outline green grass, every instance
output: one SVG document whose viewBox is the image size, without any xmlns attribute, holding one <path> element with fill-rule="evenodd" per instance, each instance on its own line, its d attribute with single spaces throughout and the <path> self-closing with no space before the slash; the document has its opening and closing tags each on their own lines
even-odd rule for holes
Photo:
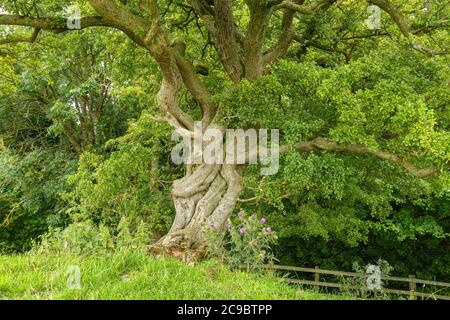
<svg viewBox="0 0 450 320">
<path fill-rule="evenodd" d="M 0 299 L 176 299 L 263 299 L 307 299 L 311 300 L 328 299 L 339 299 L 339 297 L 301 290 L 287 285 L 271 275 L 263 275 L 251 274 L 239 271 L 232 271 L 216 262 L 210 261 L 191 266 L 172 259 L 150 256 L 143 253 L 129 252 L 124 252 L 119 254 L 90 256 L 62 255 L 39 255 L 35 254 L 0 256 Z M 81 289 L 68 289 L 67 284 L 68 277 L 67 272 L 70 265 L 79 266 L 81 275 Z"/>
</svg>

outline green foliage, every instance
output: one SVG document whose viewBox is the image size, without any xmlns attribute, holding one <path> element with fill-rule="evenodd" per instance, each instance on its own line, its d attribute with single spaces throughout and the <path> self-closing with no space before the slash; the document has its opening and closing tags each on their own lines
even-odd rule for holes
<svg viewBox="0 0 450 320">
<path fill-rule="evenodd" d="M 349 277 L 341 276 L 339 282 L 343 285 L 340 289 L 340 292 L 344 295 L 350 297 L 367 299 L 370 295 L 370 299 L 387 299 L 386 295 L 382 293 L 376 292 L 371 292 L 368 288 L 367 283 L 371 280 L 367 278 L 371 275 L 367 273 L 370 263 L 364 267 L 357 262 L 353 263 L 353 271 L 358 275 L 355 277 Z M 380 276 L 382 277 L 389 276 L 394 269 L 387 261 L 380 259 L 377 260 L 375 265 L 380 268 Z M 388 287 L 386 281 L 380 280 L 379 285 L 384 288 Z"/>
<path fill-rule="evenodd" d="M 282 133 L 282 142 L 290 144 L 310 138 L 321 131 L 328 116 L 325 105 L 318 99 L 314 97 L 317 87 L 321 80 L 327 75 L 321 68 L 313 64 L 299 64 L 283 61 L 274 67 L 270 75 L 261 77 L 254 81 L 244 80 L 238 85 L 231 84 L 223 88 L 223 92 L 216 95 L 215 99 L 220 107 L 219 113 L 223 123 L 230 128 L 246 128 L 250 127 L 263 128 L 279 128 Z"/>
<path fill-rule="evenodd" d="M 352 266 L 348 261 L 364 261 L 382 258 L 391 262 L 400 275 L 418 273 L 425 277 L 447 279 L 448 254 L 444 253 L 449 240 L 448 209 L 447 193 L 450 185 L 446 168 L 439 177 L 419 180 L 407 174 L 399 166 L 367 156 L 318 152 L 309 155 L 293 152 L 282 156 L 279 174 L 272 177 L 259 177 L 259 167 L 250 167 L 246 172 L 246 191 L 242 198 L 256 198 L 256 202 L 243 205 L 247 211 L 266 212 L 278 231 L 279 241 L 276 252 L 278 259 L 287 264 L 327 267 L 333 269 L 350 270 Z M 280 128 L 282 144 L 290 144 L 309 140 L 317 136 L 330 136 L 343 144 L 357 143 L 365 145 L 374 150 L 385 150 L 400 155 L 420 167 L 433 164 L 439 166 L 449 161 L 448 110 L 448 80 L 448 67 L 443 66 L 444 59 L 437 58 L 432 61 L 414 53 L 391 47 L 382 47 L 354 59 L 349 63 L 327 68 L 319 66 L 314 59 L 308 59 L 301 64 L 283 61 L 272 67 L 270 75 L 226 90 L 219 100 L 225 103 L 224 119 L 228 126 L 262 126 Z M 268 113 L 262 108 L 254 115 L 251 111 L 260 103 L 267 107 Z M 434 268 L 430 268 L 426 256 L 431 255 Z M 408 263 L 404 262 L 407 251 Z"/>
<path fill-rule="evenodd" d="M 91 220 L 98 224 L 102 224 L 109 228 L 112 233 L 117 233 L 121 218 L 126 218 L 132 231 L 136 231 L 142 219 L 148 225 L 154 239 L 162 235 L 167 229 L 173 217 L 171 202 L 167 192 L 169 185 L 161 180 L 167 181 L 171 179 L 172 175 L 163 161 L 167 155 L 161 153 L 161 145 L 167 142 L 167 135 L 159 124 L 153 122 L 145 113 L 137 123 L 133 124 L 128 134 L 114 141 L 109 141 L 109 147 L 115 149 L 108 157 L 86 152 L 81 156 L 77 173 L 69 178 L 69 182 L 73 189 L 66 197 L 71 203 L 71 216 L 77 221 Z"/>
<path fill-rule="evenodd" d="M 244 196 L 249 198 L 255 195 L 263 201 L 252 203 L 246 203 L 243 207 L 248 211 L 266 212 L 274 227 L 278 232 L 279 241 L 274 254 L 286 265 L 315 266 L 337 270 L 351 270 L 351 260 L 365 263 L 381 258 L 390 262 L 399 275 L 420 274 L 422 278 L 448 280 L 448 268 L 449 256 L 446 252 L 450 239 L 448 183 L 439 179 L 419 180 L 412 177 L 398 175 L 396 168 L 384 162 L 370 158 L 362 160 L 358 157 L 347 155 L 311 155 L 307 157 L 292 154 L 287 165 L 281 167 L 281 171 L 276 178 L 253 180 L 253 177 L 247 177 L 248 184 L 254 191 Z"/>
<path fill-rule="evenodd" d="M 282 156 L 280 173 L 272 177 L 261 177 L 257 165 L 246 168 L 244 198 L 257 200 L 243 205 L 247 212 L 265 212 L 280 238 L 275 253 L 286 264 L 313 265 L 350 271 L 352 260 L 361 264 L 381 258 L 391 262 L 397 273 L 448 280 L 450 262 L 449 247 L 450 177 L 447 166 L 450 160 L 450 77 L 448 55 L 427 57 L 413 50 L 408 40 L 401 36 L 397 25 L 383 12 L 380 34 L 366 30 L 367 6 L 364 1 L 346 0 L 316 14 L 294 19 L 293 32 L 298 36 L 285 57 L 267 68 L 264 76 L 235 84 L 228 79 L 205 29 L 180 0 L 158 2 L 165 15 L 165 27 L 171 34 L 171 40 L 179 39 L 187 43 L 186 59 L 208 67 L 208 76 L 200 76 L 218 104 L 217 120 L 229 128 L 257 128 L 280 129 L 282 144 L 289 146 L 321 136 L 331 138 L 342 144 L 362 144 L 372 150 L 389 151 L 421 168 L 432 165 L 442 168 L 440 176 L 418 181 L 400 166 L 368 156 L 323 152 L 304 153 L 290 152 Z M 2 45 L 0 55 L 0 251 L 10 252 L 29 248 L 31 241 L 51 227 L 63 227 L 74 221 L 67 231 L 58 231 L 60 244 L 66 240 L 77 253 L 108 245 L 108 239 L 127 242 L 145 224 L 147 234 L 156 239 L 166 231 L 173 216 L 169 184 L 182 175 L 183 169 L 169 163 L 171 128 L 157 123 L 153 117 L 159 113 L 155 100 L 161 78 L 155 63 L 144 49 L 136 46 L 120 32 L 103 28 L 56 34 L 41 31 L 35 43 Z M 434 31 L 433 25 L 449 19 L 449 0 L 427 0 L 428 10 L 423 10 L 423 0 L 393 1 L 419 31 L 414 36 L 421 44 L 440 51 L 450 46 L 448 28 Z M 259 224 L 252 220 L 252 231 L 240 236 L 234 228 L 225 247 L 234 258 L 232 264 L 262 261 L 258 257 L 269 238 L 260 237 Z M 13 14 L 63 17 L 67 1 L 4 0 L 0 6 Z M 181 109 L 197 120 L 201 115 L 196 101 L 182 87 L 179 102 Z M 233 8 L 237 26 L 246 31 L 249 23 L 249 12 L 244 0 L 234 2 Z M 275 16 L 269 23 L 264 50 L 278 40 L 283 20 Z M 28 28 L 9 27 L 0 29 L 0 36 L 30 37 Z M 136 1 L 119 1 L 122 6 L 146 19 L 150 18 Z M 96 14 L 87 1 L 72 1 L 81 8 L 83 15 Z M 88 109 L 97 112 L 84 112 L 75 102 L 90 101 Z M 423 29 L 433 29 L 430 34 L 422 34 Z M 81 240 L 79 248 L 74 243 L 77 236 Z M 258 238 L 256 245 L 247 245 Z"/>
<path fill-rule="evenodd" d="M 141 221 L 134 232 L 130 231 L 130 224 L 124 216 L 118 226 L 116 235 L 112 235 L 107 227 L 102 225 L 98 226 L 89 220 L 73 223 L 64 229 L 52 229 L 47 233 L 41 237 L 40 241 L 34 245 L 31 252 L 38 255 L 43 254 L 94 255 L 121 252 L 119 251 L 130 250 L 144 252 L 148 244 L 149 233 L 147 225 Z"/>
<path fill-rule="evenodd" d="M 60 200 L 60 195 L 67 188 L 66 176 L 74 171 L 76 165 L 71 156 L 62 152 L 53 153 L 50 157 L 48 151 L 38 150 L 28 153 L 24 158 L 3 147 L 0 151 L 0 252 L 19 251 L 29 249 L 32 239 L 36 239 L 41 234 L 47 231 L 48 227 L 55 227 L 64 226 L 67 222 L 68 218 L 65 213 L 66 203 Z"/>
<path fill-rule="evenodd" d="M 14 147 L 45 146 L 56 144 L 55 140 L 68 151 L 75 151 L 79 153 L 87 149 L 101 149 L 106 141 L 125 134 L 129 120 L 138 117 L 145 105 L 141 100 L 148 99 L 149 92 L 154 92 L 152 85 L 147 81 L 147 90 L 142 90 L 142 78 L 151 74 L 152 68 L 145 68 L 146 72 L 130 74 L 131 70 L 141 68 L 144 63 L 152 67 L 150 60 L 141 58 L 142 52 L 136 49 L 127 51 L 127 66 L 125 70 L 123 57 L 111 54 L 125 49 L 126 43 L 114 32 L 109 30 L 99 35 L 95 31 L 90 30 L 82 33 L 71 33 L 63 37 L 43 37 L 42 41 L 26 49 L 22 46 L 12 49 L 12 56 L 0 57 L 8 62 L 13 75 L 1 79 L 0 87 L 5 86 L 5 90 L 0 90 L 0 130 L 8 146 Z M 7 89 L 14 81 L 14 90 Z M 52 50 L 42 50 L 46 46 Z M 133 58 L 139 62 L 131 63 Z"/>
<path fill-rule="evenodd" d="M 0 68 L 2 71 L 2 76 L 0 79 L 0 95 L 6 95 L 14 93 L 19 80 L 17 76 L 14 72 L 14 68 L 13 67 L 16 63 L 16 59 L 13 57 L 0 55 Z"/>
<path fill-rule="evenodd" d="M 336 69 L 320 86 L 318 92 L 319 97 L 327 102 L 328 106 L 336 109 L 337 125 L 329 132 L 332 138 L 343 143 L 360 143 L 374 149 L 392 150 L 399 154 L 421 155 L 426 152 L 422 158 L 430 162 L 445 163 L 450 159 L 449 144 L 450 137 L 448 132 L 439 130 L 436 117 L 436 110 L 440 109 L 440 102 L 433 101 L 429 104 L 430 92 L 446 90 L 449 77 L 441 73 L 439 64 L 430 64 L 427 60 L 418 59 L 416 55 L 400 55 L 398 51 L 388 50 L 370 54 L 349 64 Z M 335 91 L 339 85 L 339 93 Z"/>
</svg>

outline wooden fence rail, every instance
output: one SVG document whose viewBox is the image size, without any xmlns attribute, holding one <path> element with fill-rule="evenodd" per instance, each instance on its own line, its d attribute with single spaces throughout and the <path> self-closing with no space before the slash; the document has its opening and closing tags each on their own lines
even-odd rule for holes
<svg viewBox="0 0 450 320">
<path fill-rule="evenodd" d="M 310 273 L 314 274 L 314 280 L 303 280 L 283 278 L 283 281 L 293 284 L 306 285 L 313 286 L 316 290 L 320 287 L 359 289 L 359 287 L 352 285 L 348 285 L 341 283 L 337 283 L 324 281 L 320 281 L 320 275 L 331 275 L 345 277 L 360 277 L 361 273 L 320 269 L 317 265 L 315 268 L 296 267 L 277 265 L 264 265 L 264 269 L 299 272 Z M 450 288 L 450 283 L 428 280 L 416 279 L 414 275 L 410 275 L 408 278 L 404 277 L 388 276 L 381 276 L 381 280 L 385 280 L 399 282 L 404 282 L 409 284 L 409 290 L 401 290 L 385 288 L 373 290 L 367 290 L 373 292 L 400 295 L 406 295 L 410 297 L 410 299 L 415 299 L 418 297 L 433 299 L 450 300 L 450 296 L 419 292 L 417 290 L 417 284 L 440 287 L 446 288 Z"/>
</svg>

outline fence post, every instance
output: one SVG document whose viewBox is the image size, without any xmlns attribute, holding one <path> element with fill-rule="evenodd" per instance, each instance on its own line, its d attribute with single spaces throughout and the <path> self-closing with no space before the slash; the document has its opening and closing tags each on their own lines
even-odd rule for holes
<svg viewBox="0 0 450 320">
<path fill-rule="evenodd" d="M 415 275 L 409 275 L 410 282 L 409 283 L 410 296 L 410 300 L 415 300 L 417 299 L 416 294 L 416 288 Z"/>
<path fill-rule="evenodd" d="M 319 283 L 320 277 L 319 279 L 319 274 L 320 273 L 316 272 L 314 274 L 314 279 L 315 283 L 314 288 L 316 291 L 319 291 Z M 319 268 L 319 266 L 315 266 L 315 269 L 318 270 Z"/>
</svg>

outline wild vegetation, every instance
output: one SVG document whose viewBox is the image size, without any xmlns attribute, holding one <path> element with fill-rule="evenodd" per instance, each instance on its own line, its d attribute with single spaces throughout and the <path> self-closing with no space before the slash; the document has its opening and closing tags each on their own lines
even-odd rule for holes
<svg viewBox="0 0 450 320">
<path fill-rule="evenodd" d="M 446 0 L 141 0 L 40 0 L 3 0 L 0 4 L 0 241 L 1 297 L 108 298 L 158 298 L 165 289 L 195 274 L 205 291 L 171 292 L 166 298 L 211 297 L 297 298 L 297 292 L 272 280 L 257 282 L 258 276 L 245 275 L 207 261 L 195 268 L 159 256 L 171 256 L 190 263 L 211 258 L 233 267 L 244 265 L 256 267 L 269 261 L 350 271 L 355 263 L 363 265 L 385 259 L 394 269 L 391 273 L 450 282 L 450 110 L 450 2 Z M 173 156 L 179 142 L 173 132 L 195 144 L 197 125 L 223 133 L 228 129 L 279 130 L 279 143 L 269 144 L 268 149 L 278 146 L 279 166 L 273 175 L 261 175 L 268 163 L 256 162 L 251 149 L 244 150 L 245 163 L 174 163 Z M 71 265 L 73 258 L 92 273 L 91 285 L 103 283 L 113 273 L 117 286 L 73 293 L 61 287 L 52 294 L 42 274 Z M 143 288 L 150 279 L 144 279 L 140 268 L 171 275 L 154 288 Z M 123 260 L 111 252 L 132 246 L 147 246 L 148 253 L 124 252 Z M 226 291 L 244 278 L 249 280 L 248 289 Z M 219 277 L 212 283 L 204 273 L 217 267 Z M 221 146 L 235 146 L 235 136 L 219 141 Z M 92 248 L 103 250 L 98 259 L 88 256 Z M 37 265 L 34 274 L 15 270 L 23 270 L 31 263 Z M 67 5 L 79 10 L 79 16 L 69 16 Z M 201 141 L 200 150 L 205 153 L 211 141 Z M 137 291 L 126 297 L 120 286 Z M 71 250 L 66 258 L 61 257 L 60 248 Z M 186 154 L 198 160 L 194 148 Z M 119 277 L 130 274 L 129 283 Z M 126 259 L 133 268 L 123 267 Z"/>
</svg>

